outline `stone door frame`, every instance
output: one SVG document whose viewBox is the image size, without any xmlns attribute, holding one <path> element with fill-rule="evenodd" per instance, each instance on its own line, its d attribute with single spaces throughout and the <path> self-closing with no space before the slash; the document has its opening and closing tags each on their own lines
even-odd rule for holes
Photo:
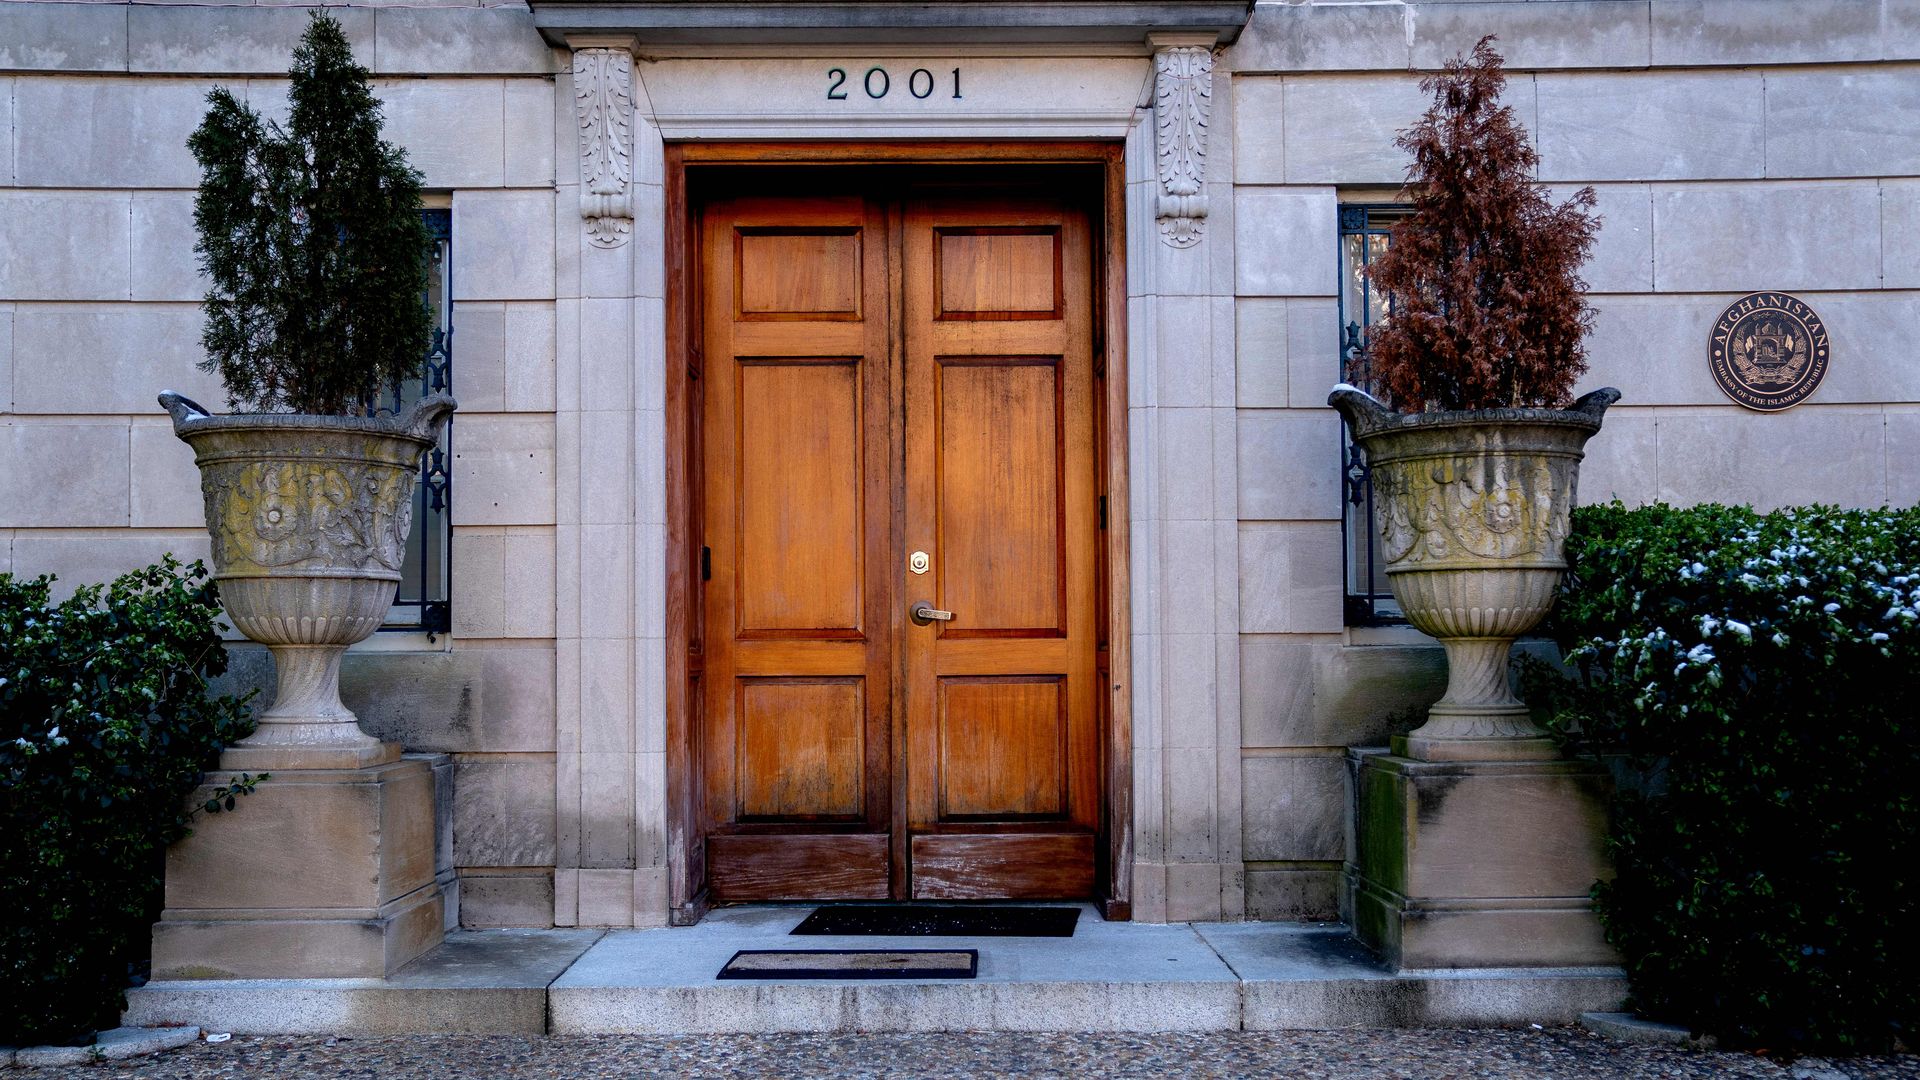
<svg viewBox="0 0 1920 1080">
<path fill-rule="evenodd" d="M 1232 248 L 1230 170 L 1208 163 L 1208 122 L 1223 124 L 1225 80 L 1212 79 L 1213 35 L 1157 37 L 1117 59 L 1113 49 L 1026 51 L 1050 71 L 1079 62 L 1132 73 L 1120 90 L 1037 111 L 1029 99 L 947 117 L 726 110 L 739 71 L 708 60 L 678 62 L 654 49 L 638 64 L 633 35 L 567 36 L 574 62 L 558 81 L 556 432 L 556 925 L 648 926 L 698 917 L 686 894 L 689 844 L 677 746 L 685 747 L 685 650 L 669 650 L 670 628 L 687 625 L 671 581 L 690 571 L 686 533 L 669 509 L 675 490 L 685 499 L 684 429 L 675 417 L 672 341 L 685 339 L 667 284 L 685 271 L 685 251 L 668 230 L 686 215 L 670 182 L 669 146 L 720 143 L 893 143 L 988 139 L 1013 161 L 1065 140 L 1118 145 L 1109 170 L 1109 235 L 1117 241 L 1109 279 L 1109 356 L 1126 358 L 1113 375 L 1109 524 L 1116 628 L 1112 643 L 1114 723 L 1127 752 L 1113 755 L 1112 805 L 1122 820 L 1114 835 L 1111 916 L 1162 920 L 1181 889 L 1201 899 L 1180 907 L 1190 918 L 1240 915 L 1237 665 L 1219 667 L 1219 687 L 1203 702 L 1173 701 L 1165 671 L 1204 637 L 1207 657 L 1238 615 L 1230 599 L 1239 554 L 1231 515 L 1204 518 L 1182 510 L 1196 491 L 1233 487 L 1231 378 L 1224 408 L 1187 408 L 1164 424 L 1156 408 L 1174 365 L 1207 364 L 1231 372 Z M 1161 310 L 1170 295 L 1210 312 L 1211 348 L 1195 356 Z M 1168 796 L 1173 783 L 1211 789 L 1203 822 L 1184 821 Z M 894 47 L 890 55 L 1009 56 L 1007 46 Z M 758 45 L 730 53 L 748 61 L 821 55 Z M 861 56 L 889 55 L 886 48 L 852 47 Z M 1217 163 L 1231 140 L 1212 139 Z"/>
</svg>

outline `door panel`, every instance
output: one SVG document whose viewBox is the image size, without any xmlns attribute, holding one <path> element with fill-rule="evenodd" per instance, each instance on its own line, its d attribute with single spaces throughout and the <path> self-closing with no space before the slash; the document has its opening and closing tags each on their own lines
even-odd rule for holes
<svg viewBox="0 0 1920 1080">
<path fill-rule="evenodd" d="M 862 516 L 863 457 L 860 390 L 861 357 L 805 358 L 737 358 L 735 368 L 737 445 L 735 452 L 739 529 L 737 630 L 741 637 L 860 638 L 862 633 L 864 524 Z"/>
<path fill-rule="evenodd" d="M 862 230 L 815 226 L 741 226 L 734 231 L 738 313 L 741 320 L 860 319 Z"/>
<path fill-rule="evenodd" d="M 864 688 L 860 678 L 742 678 L 737 679 L 740 739 L 738 820 L 859 820 L 863 806 L 864 742 Z"/>
<path fill-rule="evenodd" d="M 1066 688 L 1060 675 L 1032 676 L 942 676 L 938 681 L 937 721 L 939 725 L 940 821 L 1065 819 L 1067 808 L 1067 736 L 1069 728 Z"/>
<path fill-rule="evenodd" d="M 1100 793 L 1096 672 L 1097 528 L 1093 428 L 1091 244 L 1086 216 L 1056 203 L 952 199 L 908 204 L 902 236 L 906 544 L 931 555 L 932 583 L 912 582 L 953 620 L 905 628 L 905 707 L 913 897 L 1053 897 L 1091 894 Z"/>
<path fill-rule="evenodd" d="M 1063 260 L 1058 227 L 1046 224 L 1026 226 L 984 227 L 951 226 L 936 228 L 932 270 L 939 307 L 936 319 L 950 320 L 1055 319 L 1061 317 Z"/>
<path fill-rule="evenodd" d="M 894 695 L 891 595 L 891 403 L 884 220 L 860 198 L 735 199 L 707 207 L 703 220 L 703 522 L 711 575 L 704 588 L 706 638 L 701 740 L 705 774 L 709 885 L 715 900 L 885 897 L 889 881 L 891 719 Z"/>
<path fill-rule="evenodd" d="M 936 381 L 931 466 L 935 472 L 938 565 L 944 605 L 967 615 L 939 631 L 945 640 L 994 636 L 1055 637 L 1063 635 L 1066 621 L 1062 474 L 1064 466 L 1060 357 L 944 356 L 935 358 L 930 373 Z"/>
<path fill-rule="evenodd" d="M 778 834 L 712 833 L 708 839 L 708 887 L 715 899 L 742 900 L 826 900 L 885 899 L 889 897 L 888 872 L 891 862 L 888 834 L 879 833 L 835 835 L 793 832 Z"/>
<path fill-rule="evenodd" d="M 709 884 L 714 900 L 911 897 L 1085 897 L 1093 894 L 1101 787 L 1097 672 L 1099 549 L 1094 422 L 1092 242 L 1088 217 L 1069 204 L 997 194 L 728 198 L 703 210 L 702 511 L 712 577 L 704 584 L 705 666 L 701 720 Z M 922 626 L 905 616 L 916 600 L 954 614 Z M 910 553 L 928 553 L 928 573 L 908 571 Z"/>
<path fill-rule="evenodd" d="M 1005 833 L 997 835 L 916 835 L 912 838 L 913 896 L 918 899 L 1035 899 L 1084 898 L 1092 895 L 1096 884 L 1094 872 L 1095 836 L 1091 833 Z"/>
</svg>

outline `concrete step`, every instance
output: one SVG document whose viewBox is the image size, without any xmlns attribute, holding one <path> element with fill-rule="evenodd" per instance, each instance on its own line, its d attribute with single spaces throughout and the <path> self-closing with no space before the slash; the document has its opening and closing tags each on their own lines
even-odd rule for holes
<svg viewBox="0 0 1920 1080">
<path fill-rule="evenodd" d="M 444 944 L 388 979 L 292 979 L 155 981 L 130 991 L 124 1022 L 130 1025 L 194 1024 L 212 1031 L 254 1034 L 546 1033 L 547 987 L 603 936 L 604 931 L 508 929 L 449 933 Z"/>
<path fill-rule="evenodd" d="M 1585 1011 L 1618 1009 L 1627 992 L 1619 969 L 1386 972 L 1337 924 L 1258 923 L 1157 925 L 1104 922 L 1088 907 L 1073 938 L 791 937 L 788 933 L 810 909 L 796 905 L 717 909 L 696 927 L 652 930 L 512 930 L 465 932 L 389 980 L 263 980 L 154 983 L 130 993 L 128 1024 L 188 1023 L 245 1034 L 451 1032 L 483 1031 L 644 1034 L 968 1030 L 1041 1031 L 1185 1031 L 1542 1024 L 1571 1022 Z M 721 981 L 714 975 L 739 949 L 930 948 L 978 949 L 979 976 L 972 980 Z"/>
<path fill-rule="evenodd" d="M 1595 1008 L 1617 1008 L 1629 991 L 1623 970 L 1616 967 L 1460 969 L 1391 972 L 1385 969 L 1340 924 L 1195 924 L 1195 929 L 1242 980 L 1242 1027 L 1248 1030 L 1290 1030 L 1542 1025 L 1568 1024 Z"/>
</svg>

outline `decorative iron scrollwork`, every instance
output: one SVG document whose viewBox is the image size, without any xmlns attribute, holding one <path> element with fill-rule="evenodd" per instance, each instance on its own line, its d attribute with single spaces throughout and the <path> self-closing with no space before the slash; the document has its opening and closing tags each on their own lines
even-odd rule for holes
<svg viewBox="0 0 1920 1080">
<path fill-rule="evenodd" d="M 1357 508 L 1366 504 L 1370 497 L 1370 472 L 1363 454 L 1350 428 L 1343 423 L 1343 431 L 1346 435 L 1344 480 L 1346 488 L 1346 501 Z M 1345 328 L 1340 351 L 1341 379 L 1348 384 L 1366 388 L 1368 378 L 1363 370 L 1364 360 L 1362 329 L 1358 322 L 1349 322 Z"/>
</svg>

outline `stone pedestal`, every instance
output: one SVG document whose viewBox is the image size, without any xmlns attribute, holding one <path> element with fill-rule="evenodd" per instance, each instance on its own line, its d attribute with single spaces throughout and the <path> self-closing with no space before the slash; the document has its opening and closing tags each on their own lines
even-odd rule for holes
<svg viewBox="0 0 1920 1080">
<path fill-rule="evenodd" d="M 1611 875 L 1602 844 L 1610 779 L 1604 768 L 1577 761 L 1421 761 L 1407 756 L 1403 739 L 1393 751 L 1352 751 L 1355 817 L 1347 870 L 1345 913 L 1359 938 L 1397 968 L 1577 967 L 1618 964 L 1590 904 L 1589 891 L 1596 881 Z"/>
<path fill-rule="evenodd" d="M 275 761 L 262 761 L 257 750 L 246 754 L 245 770 L 272 774 L 231 813 L 199 816 L 194 833 L 167 851 L 164 911 L 152 934 L 154 979 L 385 977 L 441 942 L 445 927 L 444 883 L 437 881 L 435 759 L 416 756 L 353 769 L 302 768 L 296 750 Z M 223 771 L 209 774 L 209 785 L 222 785 L 237 775 L 239 763 L 222 758 Z"/>
</svg>

